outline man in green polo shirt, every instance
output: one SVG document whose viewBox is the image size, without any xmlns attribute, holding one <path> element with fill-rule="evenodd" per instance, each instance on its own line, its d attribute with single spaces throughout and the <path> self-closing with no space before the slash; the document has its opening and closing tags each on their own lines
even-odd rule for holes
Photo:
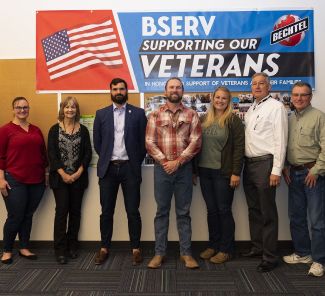
<svg viewBox="0 0 325 296">
<path fill-rule="evenodd" d="M 307 83 L 301 82 L 297 82 L 292 89 L 291 101 L 295 109 L 295 113 L 290 116 L 289 123 L 289 135 L 287 151 L 287 160 L 290 166 L 284 170 L 284 177 L 289 187 L 289 207 L 290 229 L 295 252 L 282 258 L 288 264 L 303 263 L 312 263 L 308 275 L 321 277 L 324 273 L 325 255 L 325 114 L 319 110 L 311 106 L 312 92 L 311 86 Z M 309 234 L 307 218 L 307 212 L 310 221 L 311 229 L 311 233 Z"/>
</svg>

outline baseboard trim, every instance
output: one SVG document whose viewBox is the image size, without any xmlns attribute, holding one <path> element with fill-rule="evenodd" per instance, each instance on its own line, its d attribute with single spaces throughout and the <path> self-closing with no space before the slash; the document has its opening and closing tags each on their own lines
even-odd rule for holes
<svg viewBox="0 0 325 296">
<path fill-rule="evenodd" d="M 30 248 L 53 248 L 53 241 L 43 241 L 39 240 L 37 241 L 30 241 Z M 80 248 L 91 249 L 99 247 L 100 243 L 99 241 L 80 241 Z M 251 246 L 251 241 L 236 241 L 235 244 L 237 251 L 249 250 Z M 278 250 L 285 250 L 292 249 L 293 247 L 292 241 L 286 240 L 278 241 Z M 112 241 L 112 248 L 116 249 L 117 248 L 129 248 L 131 244 L 127 241 Z M 193 241 L 192 244 L 193 248 L 199 248 L 201 249 L 206 247 L 207 243 L 206 241 Z M 154 241 L 142 241 L 141 243 L 142 247 L 149 248 L 154 248 Z M 178 246 L 178 241 L 168 241 L 169 246 Z M 1 248 L 3 245 L 3 241 L 0 241 Z"/>
</svg>

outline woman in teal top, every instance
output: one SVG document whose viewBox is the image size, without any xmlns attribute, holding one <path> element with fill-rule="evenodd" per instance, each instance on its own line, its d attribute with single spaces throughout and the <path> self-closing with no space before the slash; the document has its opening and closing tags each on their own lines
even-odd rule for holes
<svg viewBox="0 0 325 296">
<path fill-rule="evenodd" d="M 240 119 L 232 113 L 231 94 L 229 90 L 225 87 L 220 87 L 215 90 L 209 111 L 202 121 L 202 149 L 197 159 L 198 171 L 202 194 L 207 206 L 207 217 L 209 233 L 209 243 L 207 249 L 200 254 L 200 258 L 207 259 L 214 263 L 222 263 L 231 259 L 234 251 L 234 242 L 235 224 L 232 213 L 232 205 L 234 193 L 234 189 L 239 185 L 241 172 L 243 163 L 245 143 L 244 128 Z"/>
</svg>

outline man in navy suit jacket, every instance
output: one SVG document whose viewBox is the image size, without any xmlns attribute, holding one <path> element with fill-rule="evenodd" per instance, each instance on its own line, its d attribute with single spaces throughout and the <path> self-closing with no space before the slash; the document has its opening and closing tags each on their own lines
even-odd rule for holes
<svg viewBox="0 0 325 296">
<path fill-rule="evenodd" d="M 113 218 L 118 190 L 121 184 L 123 193 L 125 208 L 127 213 L 129 233 L 132 251 L 132 265 L 138 265 L 142 260 L 140 249 L 141 225 L 141 219 L 139 211 L 140 198 L 141 170 L 141 165 L 146 154 L 145 143 L 145 132 L 147 120 L 143 109 L 134 106 L 127 103 L 128 95 L 127 83 L 123 79 L 115 78 L 110 82 L 111 96 L 113 104 L 97 111 L 95 119 L 93 132 L 94 144 L 95 149 L 99 157 L 97 168 L 97 174 L 99 178 L 100 194 L 100 200 L 102 211 L 100 218 L 101 242 L 101 248 L 97 253 L 95 259 L 95 264 L 101 264 L 105 262 L 108 257 L 110 248 L 113 229 Z"/>
</svg>

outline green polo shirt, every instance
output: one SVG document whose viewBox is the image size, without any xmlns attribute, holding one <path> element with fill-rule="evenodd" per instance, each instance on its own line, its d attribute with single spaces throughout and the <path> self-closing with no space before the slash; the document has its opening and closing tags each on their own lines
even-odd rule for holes
<svg viewBox="0 0 325 296">
<path fill-rule="evenodd" d="M 311 170 L 312 175 L 325 175 L 325 114 L 319 110 L 310 105 L 300 112 L 296 112 L 289 117 L 289 133 L 287 153 L 287 159 L 290 164 L 295 165 L 300 165 L 311 162 L 316 161 L 315 165 Z"/>
</svg>

